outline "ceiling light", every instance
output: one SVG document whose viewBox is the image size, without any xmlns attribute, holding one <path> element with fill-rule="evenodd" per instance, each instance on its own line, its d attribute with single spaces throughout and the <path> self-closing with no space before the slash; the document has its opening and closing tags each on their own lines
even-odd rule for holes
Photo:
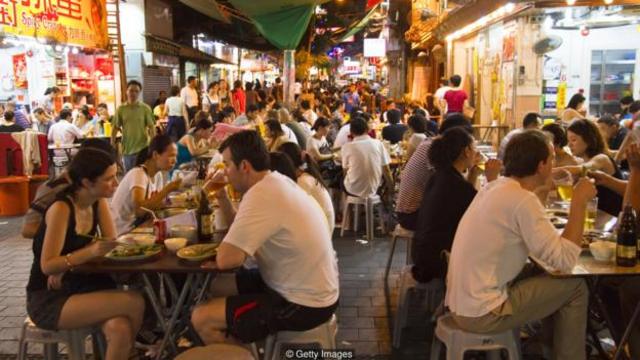
<svg viewBox="0 0 640 360">
<path fill-rule="evenodd" d="M 604 0 L 604 3 L 608 5 L 612 4 L 613 2 L 613 0 Z"/>
<path fill-rule="evenodd" d="M 571 6 L 575 5 L 576 1 L 577 0 L 566 0 L 567 5 Z"/>
</svg>

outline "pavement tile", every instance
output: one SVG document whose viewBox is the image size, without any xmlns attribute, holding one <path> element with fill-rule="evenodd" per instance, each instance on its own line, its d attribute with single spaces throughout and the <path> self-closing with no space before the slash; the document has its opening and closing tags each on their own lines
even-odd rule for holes
<svg viewBox="0 0 640 360">
<path fill-rule="evenodd" d="M 343 329 L 356 328 L 360 329 L 361 328 L 374 328 L 374 318 L 370 317 L 360 317 L 340 316 L 338 319 L 338 324 L 339 328 Z"/>
</svg>

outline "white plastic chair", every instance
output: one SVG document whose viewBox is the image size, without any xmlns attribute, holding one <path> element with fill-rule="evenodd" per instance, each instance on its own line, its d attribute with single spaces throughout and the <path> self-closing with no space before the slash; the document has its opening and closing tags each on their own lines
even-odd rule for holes
<svg viewBox="0 0 640 360">
<path fill-rule="evenodd" d="M 497 334 L 477 334 L 464 331 L 457 326 L 452 318 L 451 314 L 445 314 L 438 319 L 433 342 L 431 346 L 431 360 L 438 360 L 442 344 L 446 345 L 446 360 L 463 360 L 465 352 L 473 350 L 478 351 L 485 351 L 489 352 L 489 358 L 500 358 L 498 351 L 504 349 L 507 351 L 509 360 L 520 360 L 521 356 L 519 347 L 519 343 L 516 331 L 511 330 Z"/>
<path fill-rule="evenodd" d="M 286 344 L 297 346 L 305 345 L 311 348 L 316 347 L 322 349 L 336 349 L 336 336 L 338 327 L 335 313 L 327 322 L 311 330 L 298 332 L 296 331 L 282 331 L 268 336 L 265 341 L 265 347 L 264 360 L 278 360 L 279 358 L 282 346 Z"/>
<path fill-rule="evenodd" d="M 384 234 L 385 230 L 384 223 L 382 216 L 382 201 L 378 195 L 373 195 L 367 198 L 363 198 L 352 196 L 347 196 L 346 200 L 343 207 L 342 224 L 340 236 L 343 237 L 345 229 L 347 225 L 347 217 L 349 205 L 353 205 L 354 225 L 353 230 L 357 233 L 359 216 L 358 206 L 361 205 L 365 207 L 365 222 L 366 238 L 368 241 L 372 241 L 374 236 L 374 206 L 379 205 L 379 215 L 380 225 Z"/>
<path fill-rule="evenodd" d="M 40 329 L 27 317 L 23 325 L 21 335 L 19 342 L 18 356 L 18 360 L 25 360 L 27 356 L 28 343 L 40 343 L 44 345 L 44 359 L 57 359 L 58 345 L 60 343 L 66 344 L 68 349 L 68 356 L 69 360 L 85 360 L 85 339 L 89 336 L 94 336 L 95 343 L 98 343 L 98 349 L 93 349 L 102 353 L 102 359 L 104 355 L 105 348 L 104 343 L 104 339 L 100 330 L 96 328 L 83 328 L 71 330 L 61 330 L 55 331 Z"/>
</svg>

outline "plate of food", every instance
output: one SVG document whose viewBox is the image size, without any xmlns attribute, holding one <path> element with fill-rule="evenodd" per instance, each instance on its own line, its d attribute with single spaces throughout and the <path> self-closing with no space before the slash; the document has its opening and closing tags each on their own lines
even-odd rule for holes
<svg viewBox="0 0 640 360">
<path fill-rule="evenodd" d="M 568 221 L 567 219 L 563 217 L 553 216 L 549 218 L 549 220 L 554 226 L 556 228 L 560 229 L 565 227 Z"/>
<path fill-rule="evenodd" d="M 127 244 L 123 244 L 118 246 L 105 255 L 105 258 L 115 261 L 130 261 L 141 260 L 149 258 L 158 254 L 162 252 L 163 246 L 158 244 L 146 245 Z"/>
<path fill-rule="evenodd" d="M 211 257 L 215 256 L 217 252 L 218 244 L 197 244 L 195 245 L 187 246 L 177 251 L 177 256 L 182 259 L 192 261 L 201 261 Z"/>
</svg>

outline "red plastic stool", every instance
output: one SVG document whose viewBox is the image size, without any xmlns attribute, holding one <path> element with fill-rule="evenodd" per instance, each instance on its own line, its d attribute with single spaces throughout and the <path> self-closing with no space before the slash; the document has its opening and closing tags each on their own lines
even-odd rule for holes
<svg viewBox="0 0 640 360">
<path fill-rule="evenodd" d="M 0 178 L 0 216 L 13 216 L 24 215 L 27 211 L 29 207 L 29 179 L 25 176 L 11 176 Z"/>
</svg>

